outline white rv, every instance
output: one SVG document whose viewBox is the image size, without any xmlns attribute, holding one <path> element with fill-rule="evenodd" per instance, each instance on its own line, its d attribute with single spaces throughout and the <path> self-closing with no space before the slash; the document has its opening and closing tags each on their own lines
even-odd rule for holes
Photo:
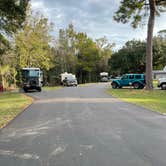
<svg viewBox="0 0 166 166">
<path fill-rule="evenodd" d="M 78 83 L 77 82 L 76 76 L 74 74 L 65 72 L 66 73 L 62 73 L 61 76 L 61 84 L 65 86 L 77 86 Z"/>
<path fill-rule="evenodd" d="M 108 72 L 101 72 L 100 75 L 100 81 L 103 82 L 108 82 Z"/>
</svg>

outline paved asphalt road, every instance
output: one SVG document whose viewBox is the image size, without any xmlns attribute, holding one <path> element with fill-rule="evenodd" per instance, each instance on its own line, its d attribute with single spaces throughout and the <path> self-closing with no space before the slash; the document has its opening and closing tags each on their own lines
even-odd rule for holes
<svg viewBox="0 0 166 166">
<path fill-rule="evenodd" d="M 46 91 L 39 93 L 31 93 L 29 94 L 37 99 L 34 104 L 19 116 L 9 125 L 7 127 L 0 131 L 0 166 L 166 166 L 166 117 L 131 104 L 126 103 L 109 96 L 104 92 L 107 85 L 105 84 L 96 84 L 85 87 L 69 87 L 54 91 Z"/>
</svg>

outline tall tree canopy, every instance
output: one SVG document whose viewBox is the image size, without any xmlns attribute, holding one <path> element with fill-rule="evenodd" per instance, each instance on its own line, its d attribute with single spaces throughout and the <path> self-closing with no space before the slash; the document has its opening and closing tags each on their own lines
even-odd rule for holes
<svg viewBox="0 0 166 166">
<path fill-rule="evenodd" d="M 132 40 L 127 42 L 126 42 L 122 49 L 118 50 L 118 52 L 114 53 L 111 57 L 109 62 L 110 66 L 110 73 L 113 75 L 121 75 L 127 73 L 140 73 L 145 72 L 145 42 L 143 41 Z"/>
<path fill-rule="evenodd" d="M 48 70 L 51 66 L 52 65 L 51 58 L 51 49 L 49 43 L 51 42 L 51 38 L 50 33 L 51 29 L 52 29 L 50 24 L 49 24 L 47 19 L 42 16 L 41 16 L 38 14 L 31 16 L 25 23 L 24 27 L 23 28 L 16 36 L 15 40 L 18 57 L 19 67 L 23 68 L 24 67 L 40 67 L 40 68 Z"/>
<path fill-rule="evenodd" d="M 165 11 L 166 7 L 166 1 L 164 0 L 122 0 L 121 3 L 119 10 L 116 13 L 114 17 L 114 19 L 118 22 L 126 23 L 130 21 L 133 27 L 136 28 L 138 25 L 147 14 L 147 12 L 149 12 L 148 29 L 147 35 L 146 54 L 146 88 L 147 90 L 151 90 L 153 88 L 152 79 L 152 69 L 153 71 L 152 64 L 153 64 L 152 51 L 153 41 L 152 43 L 153 31 L 154 27 L 155 15 L 160 15 L 161 12 Z"/>
<path fill-rule="evenodd" d="M 26 10 L 29 0 L 0 0 L 0 33 L 2 34 L 3 32 L 8 33 L 12 33 L 16 31 L 16 30 L 22 26 L 22 22 L 25 20 L 26 16 Z"/>
<path fill-rule="evenodd" d="M 78 33 L 76 39 L 77 37 L 77 56 L 78 60 L 77 67 L 77 74 L 81 83 L 82 81 L 83 83 L 87 82 L 91 82 L 93 80 L 97 80 L 93 77 L 96 77 L 98 73 L 97 72 L 97 68 L 100 62 L 99 50 L 95 42 L 84 33 Z"/>
<path fill-rule="evenodd" d="M 146 42 L 144 41 L 131 40 L 131 41 L 126 42 L 124 46 L 119 50 L 112 55 L 109 61 L 110 71 L 111 74 L 114 75 L 119 75 L 127 73 L 145 73 L 145 66 Z M 154 42 L 153 49 L 153 68 L 156 70 L 162 70 L 166 64 L 166 36 L 164 35 L 161 36 L 160 32 L 159 31 L 158 36 L 153 37 L 153 44 Z"/>
<path fill-rule="evenodd" d="M 59 58 L 56 60 L 59 60 L 60 64 L 60 72 L 67 72 L 65 71 L 71 72 L 75 72 L 76 70 L 76 62 L 77 64 L 75 49 L 76 49 L 75 47 L 76 33 L 72 24 L 69 24 L 68 28 L 64 29 L 66 30 L 60 29 L 59 32 L 58 47 L 58 51 L 57 51 Z"/>
<path fill-rule="evenodd" d="M 8 36 L 10 35 L 10 36 L 14 34 L 18 29 L 22 28 L 23 22 L 25 21 L 26 17 L 26 11 L 29 0 L 0 0 L 0 82 L 1 80 L 4 87 L 5 88 L 6 88 L 11 84 L 16 82 L 15 78 L 16 74 L 15 65 L 16 65 L 15 60 L 14 52 L 13 52 L 11 44 L 8 40 Z"/>
<path fill-rule="evenodd" d="M 76 32 L 73 25 L 69 23 L 69 26 L 65 29 L 60 29 L 59 33 L 59 37 L 57 41 L 56 39 L 55 45 L 53 50 L 54 54 L 54 66 L 55 66 L 51 71 L 49 75 L 55 77 L 53 78 L 57 78 L 58 75 L 63 72 L 71 72 L 76 74 L 78 79 L 79 83 L 95 81 L 99 80 L 98 79 L 99 73 L 104 71 L 108 71 L 108 61 L 112 54 L 112 48 L 114 44 L 109 43 L 106 37 L 101 38 L 94 41 L 90 38 L 88 37 L 86 33 L 78 32 Z"/>
<path fill-rule="evenodd" d="M 10 43 L 6 40 L 5 36 L 10 34 L 10 35 L 15 32 L 16 32 L 17 29 L 22 27 L 22 24 L 26 18 L 26 10 L 29 0 L 0 0 L 0 46 L 1 46 L 0 50 L 0 54 L 4 53 L 5 49 L 8 48 L 9 44 Z"/>
<path fill-rule="evenodd" d="M 99 50 L 100 60 L 101 58 L 99 66 L 99 71 L 101 72 L 105 71 L 103 72 L 108 72 L 109 68 L 108 66 L 108 62 L 112 55 L 112 50 L 115 45 L 114 43 L 109 43 L 108 39 L 104 36 L 104 37 L 97 39 L 96 42 L 97 46 Z"/>
</svg>

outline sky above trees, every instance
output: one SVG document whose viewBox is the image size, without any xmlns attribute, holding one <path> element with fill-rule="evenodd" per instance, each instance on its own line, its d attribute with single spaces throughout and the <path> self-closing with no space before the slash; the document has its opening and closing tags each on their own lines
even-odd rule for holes
<svg viewBox="0 0 166 166">
<path fill-rule="evenodd" d="M 58 0 L 54 1 L 50 0 L 31 0 L 31 5 L 33 10 L 41 12 L 44 16 L 49 18 L 50 21 L 54 23 L 55 27 L 54 26 L 54 31 L 55 37 L 58 33 L 59 29 L 63 28 L 63 29 L 67 27 L 71 22 L 75 27 L 77 31 L 85 32 L 94 39 L 100 38 L 105 36 L 112 42 L 116 43 L 116 49 L 117 49 L 124 45 L 125 42 L 134 38 L 137 39 L 142 39 L 142 40 L 146 38 L 146 26 L 147 20 L 145 20 L 145 25 L 140 25 L 139 29 L 133 29 L 130 25 L 130 23 L 125 25 L 123 24 L 119 24 L 113 20 L 114 12 L 118 9 L 120 0 L 86 0 L 82 1 L 74 0 Z M 164 13 L 156 19 L 154 34 L 163 29 L 166 29 L 166 13 Z"/>
</svg>

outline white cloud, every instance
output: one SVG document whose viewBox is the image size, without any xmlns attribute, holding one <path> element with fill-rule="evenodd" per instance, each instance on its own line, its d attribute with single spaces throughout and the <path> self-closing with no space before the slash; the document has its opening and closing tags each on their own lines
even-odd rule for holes
<svg viewBox="0 0 166 166">
<path fill-rule="evenodd" d="M 32 1 L 31 4 L 32 10 L 41 12 L 42 14 L 43 15 L 47 17 L 49 17 L 49 12 L 50 14 L 49 10 L 50 9 L 45 6 L 43 1 Z"/>
<path fill-rule="evenodd" d="M 73 23 L 77 31 L 82 31 L 87 33 L 90 37 L 94 38 L 99 38 L 105 36 L 112 42 L 116 43 L 118 47 L 122 46 L 126 41 L 134 39 L 140 39 L 142 40 L 146 38 L 146 26 L 139 27 L 138 29 L 134 29 L 128 24 L 123 24 L 113 21 L 113 14 L 118 8 L 120 0 L 101 0 L 86 0 L 82 1 L 72 0 L 58 0 L 54 1 L 50 0 L 31 0 L 32 9 L 36 11 L 40 11 L 42 14 L 49 18 L 50 21 L 54 23 L 55 27 L 55 34 L 57 34 L 60 28 L 65 28 L 69 23 Z M 157 18 L 154 30 L 155 35 L 160 29 L 166 29 L 166 14 L 164 14 L 159 18 Z"/>
</svg>

